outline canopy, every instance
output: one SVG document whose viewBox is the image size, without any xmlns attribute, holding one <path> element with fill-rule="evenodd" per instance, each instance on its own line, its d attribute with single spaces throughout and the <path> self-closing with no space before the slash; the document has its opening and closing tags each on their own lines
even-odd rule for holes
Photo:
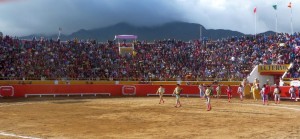
<svg viewBox="0 0 300 139">
<path fill-rule="evenodd" d="M 137 39 L 137 36 L 135 35 L 115 35 L 115 39 Z"/>
</svg>

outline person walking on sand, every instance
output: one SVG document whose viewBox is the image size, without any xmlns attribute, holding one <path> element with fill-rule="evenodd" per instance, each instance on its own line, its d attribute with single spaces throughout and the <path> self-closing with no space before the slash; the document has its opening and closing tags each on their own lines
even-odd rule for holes
<svg viewBox="0 0 300 139">
<path fill-rule="evenodd" d="M 219 84 L 216 89 L 217 95 L 218 100 L 221 96 L 221 88 L 220 84 Z"/>
<path fill-rule="evenodd" d="M 232 90 L 229 84 L 226 90 L 228 98 L 228 102 L 231 102 L 232 94 Z"/>
<path fill-rule="evenodd" d="M 278 85 L 276 85 L 276 86 L 273 93 L 274 97 L 275 104 L 279 104 L 280 102 L 280 97 L 281 91 Z"/>
<path fill-rule="evenodd" d="M 198 87 L 200 96 L 200 98 L 204 98 L 205 94 L 205 91 L 204 84 L 201 85 L 201 83 Z"/>
<path fill-rule="evenodd" d="M 268 87 L 267 89 L 266 84 L 264 84 L 262 89 L 261 89 L 260 93 L 262 97 L 262 99 L 263 105 L 267 104 L 268 106 Z"/>
<path fill-rule="evenodd" d="M 177 96 L 176 97 L 176 103 L 175 107 L 178 108 L 176 107 L 181 107 L 182 106 L 180 102 L 180 94 L 182 91 L 182 89 L 178 83 L 175 89 L 174 88 L 173 95 Z"/>
<path fill-rule="evenodd" d="M 292 102 L 293 98 L 296 102 L 297 99 L 296 96 L 296 90 L 294 86 L 290 86 L 292 87 L 289 89 L 290 98 Z"/>
<path fill-rule="evenodd" d="M 205 95 L 207 107 L 207 111 L 210 111 L 212 109 L 210 101 L 212 99 L 210 97 L 213 95 L 212 90 L 210 87 L 211 86 L 208 86 L 205 92 Z"/>
<path fill-rule="evenodd" d="M 268 79 L 265 84 L 266 85 L 265 88 L 266 94 L 269 96 L 267 97 L 268 99 L 271 98 L 271 89 L 269 81 L 269 79 Z M 267 101 L 268 101 L 268 100 L 267 99 Z"/>
<path fill-rule="evenodd" d="M 238 88 L 237 93 L 239 94 L 241 102 L 242 100 L 243 102 L 244 90 L 244 89 L 242 85 L 241 84 Z"/>
<path fill-rule="evenodd" d="M 165 89 L 162 84 L 161 86 L 160 84 L 160 86 L 157 91 L 156 94 L 159 94 L 159 98 L 160 98 L 159 104 L 161 104 L 161 102 L 164 103 L 163 96 L 164 92 L 165 94 Z"/>
<path fill-rule="evenodd" d="M 254 100 L 257 100 L 255 92 L 256 88 L 255 85 L 252 85 L 251 88 L 250 92 L 251 92 Z"/>
</svg>

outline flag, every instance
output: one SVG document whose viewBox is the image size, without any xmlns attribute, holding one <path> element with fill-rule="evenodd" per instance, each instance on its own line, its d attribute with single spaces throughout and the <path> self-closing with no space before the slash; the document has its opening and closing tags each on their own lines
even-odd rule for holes
<svg viewBox="0 0 300 139">
<path fill-rule="evenodd" d="M 291 1 L 288 5 L 289 8 L 292 8 L 292 4 Z"/>
<path fill-rule="evenodd" d="M 257 10 L 257 9 L 255 6 L 254 11 L 255 14 Z"/>
<path fill-rule="evenodd" d="M 277 10 L 277 5 L 273 5 L 274 10 Z"/>
<path fill-rule="evenodd" d="M 59 27 L 59 31 L 62 31 L 62 29 L 63 28 Z"/>
</svg>

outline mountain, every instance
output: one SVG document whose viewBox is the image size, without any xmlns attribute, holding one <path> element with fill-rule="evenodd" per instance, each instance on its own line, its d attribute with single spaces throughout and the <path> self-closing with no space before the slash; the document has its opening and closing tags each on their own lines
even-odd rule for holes
<svg viewBox="0 0 300 139">
<path fill-rule="evenodd" d="M 136 26 L 126 23 L 119 23 L 111 26 L 100 28 L 88 30 L 82 29 L 69 35 L 62 35 L 60 39 L 65 40 L 76 38 L 81 39 L 95 39 L 101 41 L 113 40 L 115 35 L 129 34 L 133 35 L 137 35 L 139 40 L 146 40 L 151 41 L 155 40 L 168 39 L 170 38 L 180 40 L 187 41 L 201 38 L 200 37 L 200 26 L 202 26 L 201 32 L 203 37 L 215 40 L 228 37 L 235 36 L 244 36 L 245 34 L 235 31 L 219 29 L 213 30 L 215 29 L 205 29 L 202 25 L 193 23 L 179 22 L 166 23 L 166 24 L 149 27 L 141 26 Z M 43 35 L 29 35 L 31 36 L 20 37 L 26 39 L 30 39 L 34 36 L 39 37 Z M 57 38 L 57 35 L 52 35 L 50 36 L 46 36 L 46 38 Z"/>
<path fill-rule="evenodd" d="M 273 35 L 277 33 L 272 31 L 268 31 L 266 32 L 260 33 L 257 35 L 268 35 L 266 36 L 270 35 Z"/>
</svg>

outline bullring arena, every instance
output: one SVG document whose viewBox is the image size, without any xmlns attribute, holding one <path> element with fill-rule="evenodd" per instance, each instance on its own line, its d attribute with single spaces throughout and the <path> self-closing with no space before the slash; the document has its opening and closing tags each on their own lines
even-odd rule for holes
<svg viewBox="0 0 300 139">
<path fill-rule="evenodd" d="M 175 97 L 170 95 L 176 86 L 171 84 L 165 86 L 166 89 L 165 104 L 158 104 L 159 98 L 154 95 L 159 85 L 100 85 L 96 84 L 92 85 L 32 85 L 28 84 L 18 85 L 13 85 L 15 98 L 8 97 L 0 100 L 0 138 L 7 139 L 16 138 L 38 139 L 36 138 L 57 139 L 71 139 L 76 138 L 80 139 L 101 138 L 211 138 L 215 139 L 222 138 L 281 138 L 292 139 L 300 138 L 300 103 L 287 100 L 283 101 L 275 106 L 274 101 L 270 101 L 269 105 L 262 105 L 261 100 L 256 101 L 246 94 L 247 100 L 241 101 L 237 98 L 235 98 L 228 104 L 226 97 L 212 99 L 212 111 L 206 111 L 205 99 L 202 99 L 197 96 L 199 91 L 196 85 L 182 85 L 184 90 L 181 99 L 182 107 L 178 108 L 174 107 L 175 101 Z M 83 90 L 89 93 L 80 93 L 79 87 Z M 238 95 L 235 92 L 237 86 L 233 87 L 235 97 Z M 3 95 L 8 92 L 2 92 Z"/>
<path fill-rule="evenodd" d="M 27 0 L 0 0 L 0 87 L 0 139 L 150 139 L 154 138 L 167 139 L 300 139 L 300 45 L 299 18 L 293 19 L 292 11 L 300 13 L 297 2 L 275 1 L 253 2 L 224 1 L 186 0 L 160 1 L 92 0 L 88 1 L 54 0 L 33 1 Z M 273 14 L 276 19 L 275 25 L 272 19 Z M 294 31 L 293 21 L 296 26 Z M 52 34 L 57 31 L 58 35 Z"/>
</svg>

